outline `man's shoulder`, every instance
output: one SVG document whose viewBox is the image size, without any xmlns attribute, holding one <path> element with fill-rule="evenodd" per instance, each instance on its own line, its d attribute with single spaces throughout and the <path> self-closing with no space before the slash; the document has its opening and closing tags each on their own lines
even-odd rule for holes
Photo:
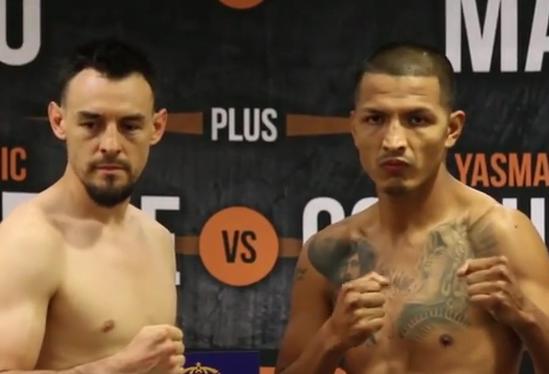
<svg viewBox="0 0 549 374">
<path fill-rule="evenodd" d="M 142 210 L 130 204 L 130 214 L 148 234 L 159 238 L 163 240 L 172 240 L 172 235 L 166 227 L 149 215 Z"/>
<path fill-rule="evenodd" d="M 331 224 L 322 229 L 312 236 L 306 243 L 307 247 L 317 246 L 321 243 L 330 243 L 339 241 L 344 240 L 349 237 L 350 227 L 349 217 L 343 220 L 336 223 Z"/>
<path fill-rule="evenodd" d="M 514 208 L 510 208 L 503 205 L 496 201 L 477 206 L 475 210 L 471 212 L 470 217 L 471 227 L 482 226 L 490 226 L 491 230 L 498 234 L 505 234 L 511 229 L 517 229 L 519 223 L 522 225 L 526 224 L 530 225 L 531 223 L 530 219 L 523 213 L 519 210 Z"/>
<path fill-rule="evenodd" d="M 18 206 L 0 223 L 0 237 L 5 238 L 25 238 L 27 242 L 48 240 L 41 245 L 46 245 L 59 238 L 59 234 L 45 210 L 38 201 L 33 199 Z"/>
<path fill-rule="evenodd" d="M 521 212 L 515 209 L 506 207 L 492 197 L 485 193 L 466 186 L 465 193 L 461 195 L 458 200 L 458 204 L 460 211 L 466 212 L 470 227 L 479 224 L 485 224 L 490 222 L 494 224 L 500 224 L 504 226 L 520 216 L 524 216 Z"/>
<path fill-rule="evenodd" d="M 498 255 L 504 255 L 519 260 L 518 256 L 524 255 L 536 247 L 543 248 L 543 243 L 532 222 L 526 215 L 517 209 L 506 207 L 496 202 L 478 211 L 476 217 L 472 217 L 469 229 L 469 236 L 473 244 L 477 257 L 486 257 Z"/>
<path fill-rule="evenodd" d="M 19 274 L 30 279 L 34 277 L 42 280 L 55 278 L 58 273 L 55 269 L 59 269 L 63 258 L 64 241 L 62 235 L 52 222 L 50 218 L 41 205 L 31 200 L 30 202 L 24 203 L 14 209 L 0 224 L 0 265 L 10 269 L 10 273 L 15 277 Z"/>
<path fill-rule="evenodd" d="M 327 226 L 315 234 L 307 241 L 305 246 L 310 258 L 311 252 L 326 258 L 339 257 L 361 243 L 365 243 L 368 232 L 375 223 L 372 218 L 368 210 L 364 211 Z"/>
<path fill-rule="evenodd" d="M 345 218 L 337 222 L 331 224 L 322 229 L 312 236 L 306 243 L 307 247 L 314 246 L 320 246 L 326 249 L 333 249 L 342 243 L 347 243 L 366 237 L 370 228 L 376 224 L 372 214 L 373 210 L 373 207 L 370 208 Z"/>
</svg>

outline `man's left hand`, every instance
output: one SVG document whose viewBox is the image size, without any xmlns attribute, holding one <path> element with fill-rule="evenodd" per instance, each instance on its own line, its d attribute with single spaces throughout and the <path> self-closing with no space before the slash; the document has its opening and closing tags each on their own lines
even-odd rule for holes
<svg viewBox="0 0 549 374">
<path fill-rule="evenodd" d="M 499 322 L 512 327 L 517 326 L 528 319 L 531 305 L 521 290 L 505 256 L 490 257 L 467 260 L 463 266 L 457 272 L 458 276 L 465 279 L 470 300 L 473 304 L 481 307 L 491 314 L 493 318 Z"/>
</svg>

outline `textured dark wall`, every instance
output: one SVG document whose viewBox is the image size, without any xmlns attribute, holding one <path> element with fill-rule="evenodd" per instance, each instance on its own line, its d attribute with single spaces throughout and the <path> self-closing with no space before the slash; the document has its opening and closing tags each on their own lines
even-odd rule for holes
<svg viewBox="0 0 549 374">
<path fill-rule="evenodd" d="M 170 133 L 153 151 L 150 162 L 135 197 L 136 204 L 142 194 L 168 195 L 181 197 L 181 212 L 159 212 L 157 218 L 177 235 L 198 235 L 205 221 L 218 210 L 233 205 L 247 205 L 264 214 L 273 223 L 280 237 L 302 238 L 302 210 L 309 199 L 319 196 L 330 196 L 341 202 L 347 214 L 360 198 L 374 195 L 371 182 L 362 174 L 350 136 L 285 137 L 286 113 L 346 117 L 351 107 L 355 65 L 378 44 L 403 38 L 433 45 L 445 50 L 445 2 L 440 0 L 404 1 L 397 0 L 371 1 L 267 0 L 257 7 L 244 11 L 227 8 L 215 0 L 167 1 L 94 0 L 88 2 L 42 1 L 42 44 L 38 57 L 29 64 L 17 67 L 0 64 L 0 138 L 2 145 L 28 147 L 28 179 L 24 184 L 0 181 L 0 190 L 38 192 L 60 176 L 65 162 L 64 147 L 54 139 L 45 123 L 28 117 L 45 117 L 46 103 L 56 95 L 54 80 L 59 57 L 76 44 L 93 37 L 115 34 L 139 45 L 151 55 L 159 71 L 158 84 L 159 102 L 173 112 L 200 112 L 204 114 L 205 133 L 201 136 Z M 547 72 L 523 73 L 535 1 L 520 0 L 518 16 L 519 72 L 499 73 L 499 36 L 496 41 L 491 73 L 473 73 L 464 42 L 463 70 L 458 76 L 458 103 L 468 114 L 466 131 L 454 152 L 546 152 L 549 139 L 549 76 Z M 195 348 L 251 348 L 269 351 L 277 348 L 288 314 L 288 302 L 295 259 L 280 259 L 271 274 L 258 284 L 243 288 L 224 286 L 206 272 L 198 257 L 178 255 L 178 266 L 183 275 L 180 293 L 180 319 L 185 326 L 187 346 Z M 270 107 L 277 110 L 279 137 L 274 143 L 233 143 L 226 140 L 214 142 L 209 138 L 210 108 L 215 107 Z M 544 197 L 547 187 L 487 189 L 496 198 L 519 197 L 519 207 L 528 212 L 530 197 Z M 14 46 L 21 41 L 20 23 L 21 9 L 17 2 L 8 2 L 8 38 Z M 486 2 L 479 1 L 482 18 Z M 450 170 L 456 170 L 450 154 Z"/>
</svg>

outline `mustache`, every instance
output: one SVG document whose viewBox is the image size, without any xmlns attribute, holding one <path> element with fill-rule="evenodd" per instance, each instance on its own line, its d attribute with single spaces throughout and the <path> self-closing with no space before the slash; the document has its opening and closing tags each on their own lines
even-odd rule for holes
<svg viewBox="0 0 549 374">
<path fill-rule="evenodd" d="M 123 160 L 104 159 L 100 160 L 94 161 L 89 164 L 89 170 L 93 170 L 100 167 L 104 165 L 116 166 L 124 170 L 129 171 L 131 170 L 131 167 L 128 161 Z"/>
</svg>

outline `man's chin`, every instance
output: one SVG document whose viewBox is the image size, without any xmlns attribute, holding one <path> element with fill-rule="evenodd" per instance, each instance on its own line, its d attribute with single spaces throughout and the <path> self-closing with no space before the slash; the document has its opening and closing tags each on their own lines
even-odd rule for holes
<svg viewBox="0 0 549 374">
<path fill-rule="evenodd" d="M 119 187 L 114 187 L 104 188 L 96 186 L 90 185 L 86 185 L 86 190 L 89 196 L 94 202 L 100 206 L 105 207 L 113 207 L 125 201 L 130 197 L 133 190 L 133 185 L 127 185 Z"/>
<path fill-rule="evenodd" d="M 410 191 L 409 187 L 408 187 L 402 183 L 396 183 L 394 184 L 389 184 L 385 186 L 381 189 L 381 191 L 390 196 L 394 196 L 396 197 L 405 195 Z"/>
</svg>

